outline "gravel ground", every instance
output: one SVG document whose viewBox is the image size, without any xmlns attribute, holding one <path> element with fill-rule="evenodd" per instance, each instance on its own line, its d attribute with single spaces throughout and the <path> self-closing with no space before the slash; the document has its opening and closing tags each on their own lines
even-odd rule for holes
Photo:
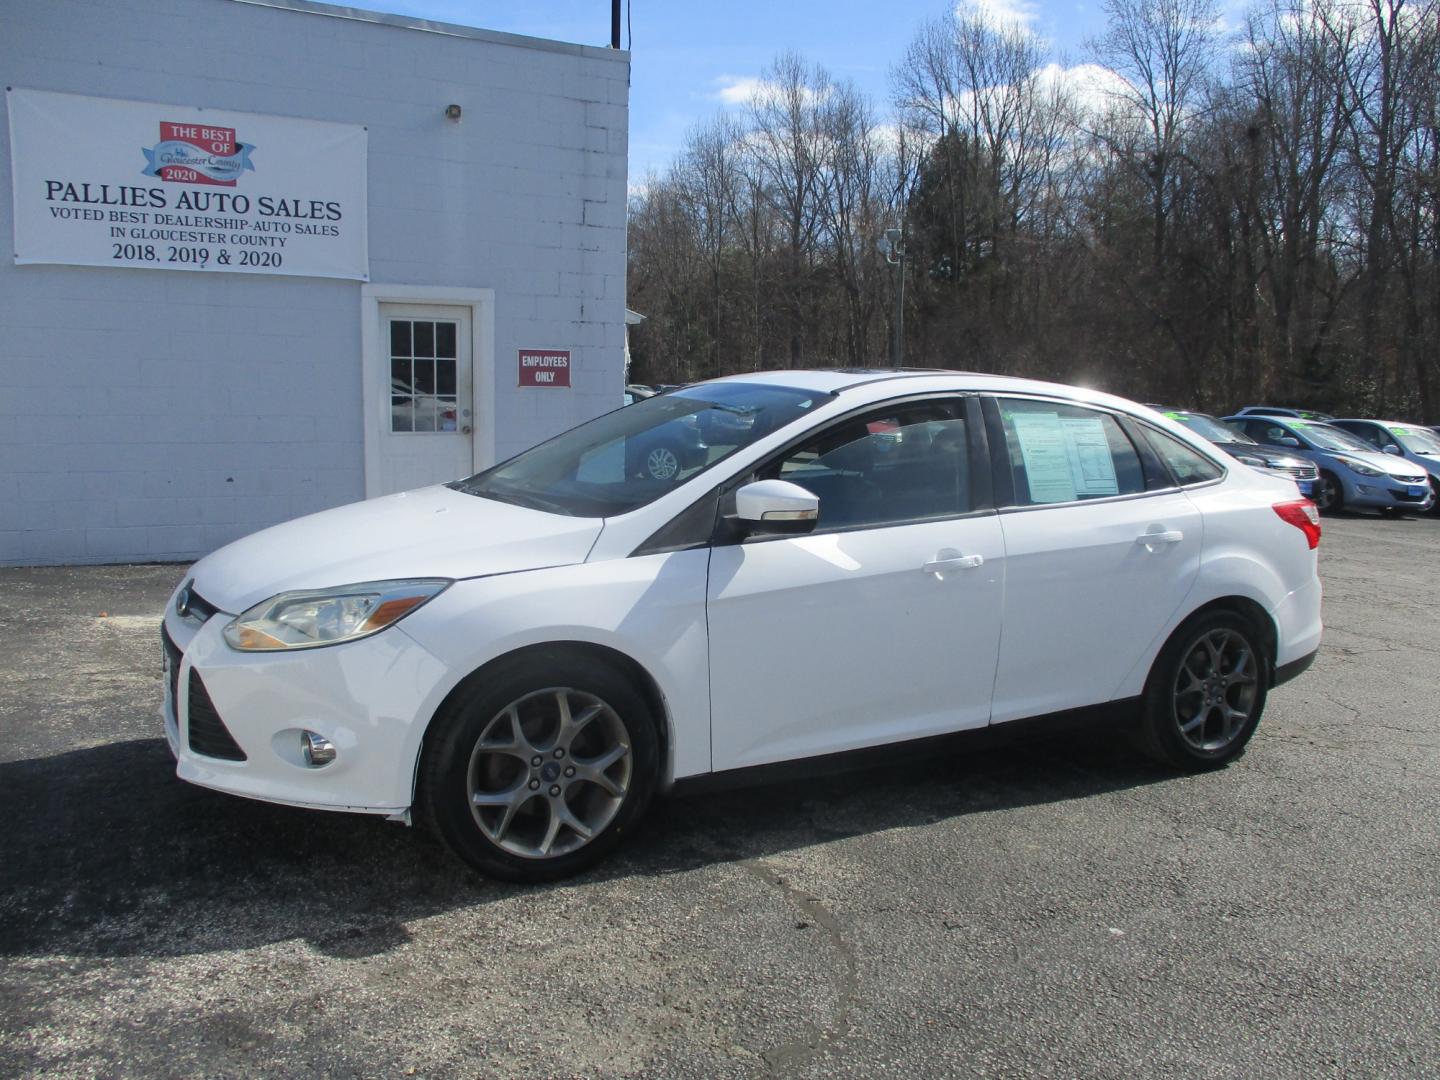
<svg viewBox="0 0 1440 1080">
<path fill-rule="evenodd" d="M 618 858 L 577 881 L 535 889 L 476 879 L 424 833 L 377 820 L 269 807 L 179 783 L 159 730 L 159 612 L 182 567 L 0 569 L 0 991 L 0 1076 L 102 1076 L 891 1077 L 1440 1077 L 1440 751 L 1435 694 L 1440 653 L 1440 521 L 1338 517 L 1325 521 L 1326 645 L 1312 670 L 1275 693 L 1249 753 L 1221 773 L 1183 778 L 1146 764 L 1103 728 L 958 742 L 953 751 L 836 776 L 670 799 Z"/>
</svg>

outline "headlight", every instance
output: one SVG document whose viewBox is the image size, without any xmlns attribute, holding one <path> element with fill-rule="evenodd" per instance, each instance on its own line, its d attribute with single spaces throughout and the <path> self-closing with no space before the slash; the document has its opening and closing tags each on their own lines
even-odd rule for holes
<svg viewBox="0 0 1440 1080">
<path fill-rule="evenodd" d="M 450 586 L 450 579 L 408 579 L 368 582 L 325 589 L 281 593 L 243 612 L 224 628 L 224 637 L 231 647 L 243 651 L 274 651 L 322 646 L 361 638 L 385 629 Z"/>
<path fill-rule="evenodd" d="M 1377 477 L 1385 475 L 1382 471 L 1373 468 L 1355 459 L 1346 456 L 1336 455 L 1336 459 L 1353 471 L 1360 475 L 1370 477 Z"/>
</svg>

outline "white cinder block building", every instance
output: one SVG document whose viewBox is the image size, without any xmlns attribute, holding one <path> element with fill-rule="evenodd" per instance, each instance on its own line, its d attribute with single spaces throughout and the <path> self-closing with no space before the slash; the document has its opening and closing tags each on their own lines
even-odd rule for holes
<svg viewBox="0 0 1440 1080">
<path fill-rule="evenodd" d="M 0 257 L 0 565 L 191 559 L 252 530 L 329 506 L 469 474 L 620 403 L 623 383 L 628 54 L 292 0 L 51 0 L 0 4 L 0 80 L 7 89 L 0 149 L 0 233 L 14 257 Z"/>
</svg>

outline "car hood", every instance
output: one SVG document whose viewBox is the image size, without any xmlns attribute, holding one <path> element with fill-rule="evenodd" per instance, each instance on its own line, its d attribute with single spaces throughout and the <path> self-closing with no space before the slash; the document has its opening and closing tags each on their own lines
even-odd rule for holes
<svg viewBox="0 0 1440 1080">
<path fill-rule="evenodd" d="M 1220 442 L 1215 444 L 1233 457 L 1249 456 L 1283 467 L 1309 466 L 1314 464 L 1309 460 L 1287 452 L 1277 452 L 1258 444 L 1230 442 Z"/>
<path fill-rule="evenodd" d="M 582 563 L 604 527 L 601 519 L 574 518 L 518 507 L 436 486 L 364 501 L 303 517 L 247 536 L 203 558 L 193 567 L 194 590 L 221 610 L 235 615 L 280 592 L 389 579 L 436 577 L 456 579 Z"/>
<path fill-rule="evenodd" d="M 1332 456 L 1339 456 L 1357 460 L 1388 475 L 1400 475 L 1413 476 L 1425 473 L 1424 467 L 1399 456 L 1377 452 L 1354 452 L 1348 451 L 1322 451 Z"/>
</svg>

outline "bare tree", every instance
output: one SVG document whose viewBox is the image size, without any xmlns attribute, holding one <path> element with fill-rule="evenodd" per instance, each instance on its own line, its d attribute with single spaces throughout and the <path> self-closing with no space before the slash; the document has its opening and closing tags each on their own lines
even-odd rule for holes
<svg viewBox="0 0 1440 1080">
<path fill-rule="evenodd" d="M 1108 23 L 1106 32 L 1089 44 L 1094 57 L 1124 78 L 1124 88 L 1114 91 L 1121 106 L 1140 126 L 1144 137 L 1133 146 L 1116 145 L 1116 149 L 1125 151 L 1132 167 L 1149 189 L 1152 208 L 1152 257 L 1158 273 L 1164 257 L 1167 216 L 1175 196 L 1174 183 L 1187 129 L 1199 121 L 1207 78 L 1214 64 L 1218 13 L 1215 0 L 1104 0 Z M 1143 158 L 1133 152 L 1143 149 Z"/>
</svg>

